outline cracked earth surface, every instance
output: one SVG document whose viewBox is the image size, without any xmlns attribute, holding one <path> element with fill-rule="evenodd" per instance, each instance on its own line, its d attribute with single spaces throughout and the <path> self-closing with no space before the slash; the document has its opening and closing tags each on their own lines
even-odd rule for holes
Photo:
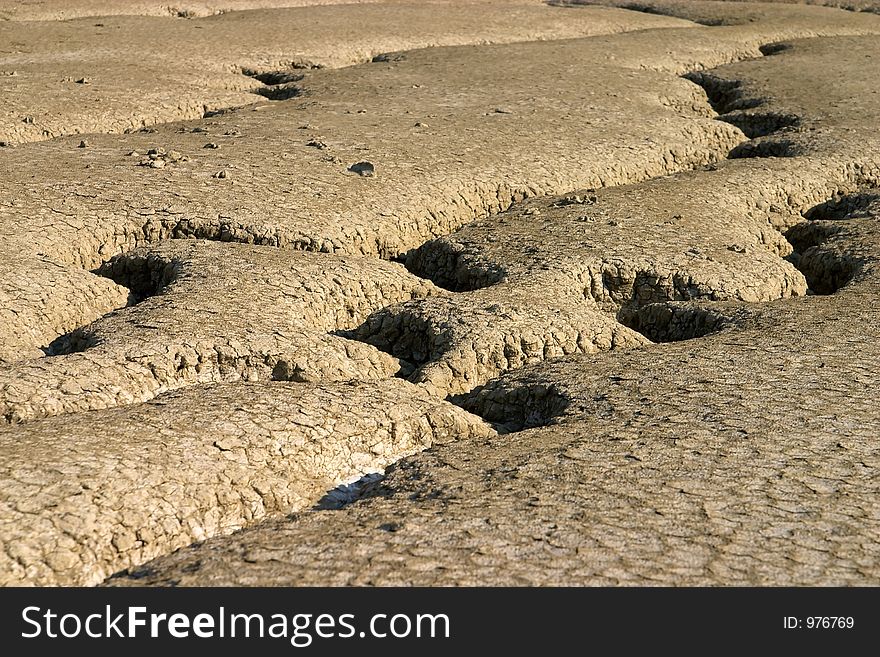
<svg viewBox="0 0 880 657">
<path fill-rule="evenodd" d="M 652 0 L 648 2 L 274 2 L 1 3 L 0 162 L 0 583 L 36 585 L 879 584 L 879 419 L 871 392 L 880 372 L 876 301 L 880 255 L 880 157 L 877 64 L 880 59 L 880 21 L 871 2 L 798 4 Z"/>
</svg>

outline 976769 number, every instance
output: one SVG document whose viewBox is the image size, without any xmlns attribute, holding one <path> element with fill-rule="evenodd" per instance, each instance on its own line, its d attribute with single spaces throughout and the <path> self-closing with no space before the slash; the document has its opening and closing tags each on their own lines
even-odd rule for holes
<svg viewBox="0 0 880 657">
<path fill-rule="evenodd" d="M 786 616 L 784 620 L 784 627 L 787 629 L 852 629 L 855 624 L 854 617 L 850 616 L 831 617 L 823 616 L 808 616 L 803 618 L 791 616 Z"/>
</svg>

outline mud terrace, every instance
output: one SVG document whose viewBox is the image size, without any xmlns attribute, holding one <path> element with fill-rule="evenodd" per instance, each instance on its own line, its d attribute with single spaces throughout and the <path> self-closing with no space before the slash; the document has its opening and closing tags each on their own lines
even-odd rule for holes
<svg viewBox="0 0 880 657">
<path fill-rule="evenodd" d="M 874 2 L 722 2 L 695 0 L 192 1 L 0 1 L 0 569 L 3 585 L 880 585 L 880 415 L 873 397 L 880 368 L 880 7 Z"/>
</svg>

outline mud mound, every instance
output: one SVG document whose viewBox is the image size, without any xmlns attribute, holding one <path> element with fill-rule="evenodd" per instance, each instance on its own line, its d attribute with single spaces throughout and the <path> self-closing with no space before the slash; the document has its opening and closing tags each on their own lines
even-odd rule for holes
<svg viewBox="0 0 880 657">
<path fill-rule="evenodd" d="M 0 151 L 0 418 L 0 582 L 10 584 L 492 584 L 847 585 L 880 583 L 877 476 L 880 422 L 872 392 L 880 371 L 877 295 L 880 284 L 880 149 L 874 60 L 880 57 L 880 16 L 797 4 L 657 2 L 634 11 L 612 7 L 566 8 L 539 3 L 382 3 L 236 11 L 189 20 L 141 15 L 0 24 L 15 36 L 3 59 L 7 143 Z M 199 14 L 232 7 L 232 3 L 192 3 Z M 151 11 L 143 1 L 119 11 Z"/>
</svg>

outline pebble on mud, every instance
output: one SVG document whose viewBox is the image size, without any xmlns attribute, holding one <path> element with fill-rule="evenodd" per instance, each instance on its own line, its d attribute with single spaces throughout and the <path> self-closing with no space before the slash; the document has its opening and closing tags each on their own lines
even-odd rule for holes
<svg viewBox="0 0 880 657">
<path fill-rule="evenodd" d="M 219 149 L 220 145 L 216 143 L 212 142 L 210 142 L 205 144 L 203 148 L 208 149 Z"/>
<path fill-rule="evenodd" d="M 78 146 L 78 148 L 85 148 L 89 147 L 90 143 L 86 140 L 81 140 Z"/>
<path fill-rule="evenodd" d="M 373 177 L 375 174 L 375 167 L 370 161 L 361 161 L 353 164 L 348 167 L 348 171 L 352 172 L 364 177 Z"/>
<path fill-rule="evenodd" d="M 573 195 L 565 196 L 553 204 L 554 207 L 562 207 L 572 205 L 591 205 L 597 203 L 599 198 L 595 195 L 584 196 L 575 194 Z"/>
<path fill-rule="evenodd" d="M 212 177 L 220 179 L 224 179 L 228 177 L 226 170 L 221 170 L 217 172 L 216 172 Z"/>
</svg>

